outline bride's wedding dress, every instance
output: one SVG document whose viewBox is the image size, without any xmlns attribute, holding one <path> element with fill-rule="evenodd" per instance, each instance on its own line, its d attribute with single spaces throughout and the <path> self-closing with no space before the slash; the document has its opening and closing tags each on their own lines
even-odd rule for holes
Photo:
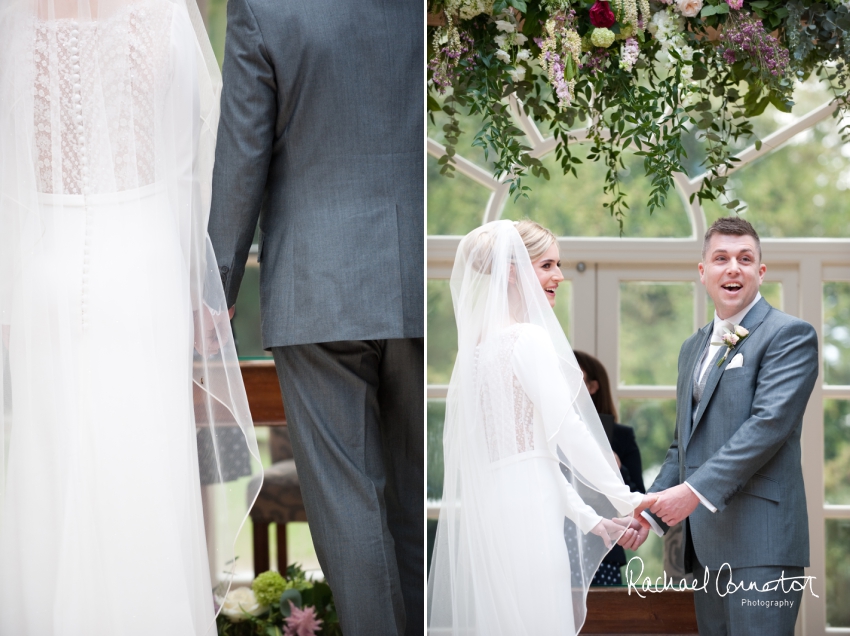
<svg viewBox="0 0 850 636">
<path fill-rule="evenodd" d="M 444 436 L 444 490 L 429 582 L 429 633 L 477 636 L 574 636 L 585 621 L 585 597 L 594 573 L 618 534 L 601 532 L 602 520 L 630 514 L 643 496 L 630 492 L 621 477 L 572 352 L 545 298 L 518 233 L 510 220 L 484 225 L 461 242 L 452 276 L 452 289 L 458 326 L 458 355 L 448 392 Z"/>
<path fill-rule="evenodd" d="M 256 446 L 218 278 L 205 235 L 210 164 L 215 85 L 197 27 L 183 1 L 157 0 L 64 4 L 13 1 L 0 12 L 0 258 L 0 323 L 3 329 L 0 434 L 6 452 L 0 478 L 0 634 L 13 636 L 186 635 L 215 633 L 213 586 L 229 582 L 233 542 L 245 512 L 227 511 L 228 479 L 251 472 Z M 224 455 L 223 441 L 240 444 L 238 452 Z M 199 459 L 199 437 L 207 454 Z"/>
</svg>

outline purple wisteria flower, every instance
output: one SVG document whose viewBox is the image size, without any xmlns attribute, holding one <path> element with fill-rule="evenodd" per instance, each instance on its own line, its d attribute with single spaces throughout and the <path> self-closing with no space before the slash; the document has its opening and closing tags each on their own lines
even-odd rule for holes
<svg viewBox="0 0 850 636">
<path fill-rule="evenodd" d="M 464 62 L 468 66 L 474 62 L 475 54 L 473 46 L 474 42 L 468 33 L 450 28 L 448 42 L 443 46 L 439 48 L 437 53 L 429 62 L 429 67 L 432 71 L 432 79 L 440 94 L 445 94 L 446 89 L 451 87 L 455 80 L 459 78 Z"/>
<path fill-rule="evenodd" d="M 592 52 L 591 52 L 583 66 L 587 71 L 594 75 L 597 74 L 605 69 L 610 55 L 609 51 L 602 49 L 596 49 Z"/>
<path fill-rule="evenodd" d="M 758 67 L 763 79 L 768 81 L 772 78 L 784 77 L 787 72 L 789 63 L 789 53 L 776 38 L 766 31 L 760 20 L 754 14 L 734 13 L 726 23 L 726 28 L 721 37 L 721 50 L 723 58 L 729 65 L 744 60 L 750 60 Z"/>
</svg>

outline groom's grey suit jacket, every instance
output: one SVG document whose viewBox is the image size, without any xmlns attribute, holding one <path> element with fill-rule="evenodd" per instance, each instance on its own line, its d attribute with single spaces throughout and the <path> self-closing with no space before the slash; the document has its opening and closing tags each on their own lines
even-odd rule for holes
<svg viewBox="0 0 850 636">
<path fill-rule="evenodd" d="M 803 414 L 818 374 L 818 340 L 813 326 L 773 308 L 763 298 L 747 313 L 741 324 L 751 333 L 732 350 L 719 368 L 713 361 L 702 397 L 694 415 L 692 398 L 695 367 L 713 330 L 713 322 L 695 333 L 682 345 L 678 365 L 676 434 L 660 473 L 648 492 L 656 492 L 686 481 L 718 509 L 713 513 L 700 503 L 688 519 L 695 552 L 701 564 L 715 570 L 726 562 L 733 568 L 761 566 L 809 566 L 808 520 L 801 462 L 801 434 Z M 743 367 L 726 369 L 738 352 L 744 357 Z"/>
<path fill-rule="evenodd" d="M 424 336 L 424 88 L 422 4 L 411 0 L 228 0 L 228 26 L 209 229 L 229 307 L 236 299 L 258 219 L 260 227 L 262 333 L 264 347 L 335 341 L 420 337 Z"/>
</svg>

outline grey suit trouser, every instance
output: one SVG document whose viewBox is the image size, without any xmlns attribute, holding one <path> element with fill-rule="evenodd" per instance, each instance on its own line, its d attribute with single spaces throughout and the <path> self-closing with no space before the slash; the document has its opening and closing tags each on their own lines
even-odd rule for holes
<svg viewBox="0 0 850 636">
<path fill-rule="evenodd" d="M 422 338 L 372 341 L 346 341 L 276 347 L 272 349 L 280 382 L 293 451 L 312 537 L 322 569 L 333 591 L 343 633 L 347 636 L 395 636 L 421 634 L 424 626 L 423 589 L 424 467 L 424 342 Z"/>
<path fill-rule="evenodd" d="M 804 576 L 804 569 L 799 567 L 765 566 L 730 569 L 725 567 L 718 571 L 709 571 L 709 579 L 706 591 L 698 590 L 694 592 L 695 609 L 700 636 L 793 636 L 803 594 L 801 587 L 803 578 L 792 582 L 786 579 Z M 694 558 L 694 579 L 702 587 L 706 569 Z M 786 581 L 776 584 L 774 591 L 756 591 L 774 587 L 770 582 L 778 581 L 782 576 Z M 745 589 L 754 582 L 757 589 Z"/>
</svg>

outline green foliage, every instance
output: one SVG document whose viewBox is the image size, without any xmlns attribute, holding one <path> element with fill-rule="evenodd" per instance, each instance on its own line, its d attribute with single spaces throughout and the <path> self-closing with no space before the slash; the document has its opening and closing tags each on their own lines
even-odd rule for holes
<svg viewBox="0 0 850 636">
<path fill-rule="evenodd" d="M 472 39 L 474 55 L 459 63 L 463 70 L 441 106 L 437 94 L 443 87 L 432 84 L 429 102 L 432 112 L 441 109 L 448 114 L 446 155 L 440 159 L 444 174 L 450 174 L 459 141 L 464 135 L 463 115 L 477 115 L 473 145 L 485 152 L 495 176 L 508 180 L 515 201 L 550 178 L 552 166 L 531 155 L 522 130 L 513 121 L 507 98 L 514 94 L 534 120 L 545 126 L 557 138 L 556 156 L 561 172 L 578 177 L 581 162 L 598 162 L 605 167 L 602 208 L 617 220 L 620 233 L 627 233 L 624 219 L 633 206 L 623 184 L 624 151 L 634 148 L 650 186 L 640 198 L 649 214 L 666 208 L 674 172 L 692 172 L 687 138 L 695 135 L 699 142 L 699 164 L 707 176 L 691 199 L 741 212 L 745 203 L 728 194 L 730 169 L 737 164 L 736 152 L 745 144 L 761 144 L 751 120 L 772 108 L 784 113 L 793 110 L 793 84 L 815 75 L 827 80 L 841 116 L 847 109 L 846 87 L 850 76 L 846 62 L 850 52 L 850 12 L 844 4 L 798 1 L 789 3 L 767 0 L 747 2 L 741 11 L 731 11 L 724 0 L 708 0 L 698 17 L 687 18 L 682 38 L 693 54 L 683 58 L 681 49 L 656 40 L 648 31 L 639 33 L 640 59 L 630 71 L 620 67 L 620 48 L 614 45 L 600 58 L 598 49 L 585 54 L 569 106 L 561 107 L 546 73 L 535 63 L 522 62 L 526 77 L 520 80 L 511 75 L 521 62 L 496 58 L 498 32 L 494 18 L 485 13 L 464 21 L 456 16 L 452 24 Z M 576 10 L 575 27 L 583 37 L 593 30 L 586 13 L 593 2 L 499 0 L 492 9 L 493 17 L 513 6 L 533 58 L 542 53 L 534 38 L 542 35 L 541 24 L 554 15 L 569 15 L 569 9 Z M 765 61 L 770 55 L 741 56 L 731 65 L 722 54 L 732 44 L 723 41 L 724 29 L 752 18 L 765 30 L 761 40 L 790 52 L 790 62 L 774 75 Z M 573 152 L 570 134 L 579 122 L 589 122 L 590 151 L 581 159 Z M 671 69 L 655 60 L 662 48 L 673 62 Z M 433 13 L 445 10 L 448 3 L 433 1 L 428 6 Z M 611 29 L 617 34 L 632 26 L 616 23 Z M 843 123 L 839 132 L 845 139 L 850 129 Z M 432 42 L 439 40 L 439 30 L 431 29 Z M 454 1 L 452 11 L 465 4 Z M 436 45 L 430 55 L 442 54 Z"/>
<path fill-rule="evenodd" d="M 833 400 L 824 400 L 824 487 L 825 503 L 839 505 L 850 505 L 850 453 L 850 400 Z"/>
<path fill-rule="evenodd" d="M 829 282 L 824 284 L 823 294 L 824 298 L 824 359 L 825 383 L 835 385 L 850 385 L 850 283 L 844 282 Z"/>
<path fill-rule="evenodd" d="M 678 355 L 682 344 L 694 331 L 693 305 L 694 283 L 664 283 L 622 282 L 620 286 L 620 330 L 619 337 L 621 356 L 619 377 L 621 383 L 629 385 L 676 385 Z M 616 379 L 618 374 L 612 368 L 611 372 Z"/>
<path fill-rule="evenodd" d="M 850 520 L 827 519 L 826 524 L 826 591 L 827 627 L 850 627 L 850 605 L 846 601 L 850 596 Z"/>
</svg>

